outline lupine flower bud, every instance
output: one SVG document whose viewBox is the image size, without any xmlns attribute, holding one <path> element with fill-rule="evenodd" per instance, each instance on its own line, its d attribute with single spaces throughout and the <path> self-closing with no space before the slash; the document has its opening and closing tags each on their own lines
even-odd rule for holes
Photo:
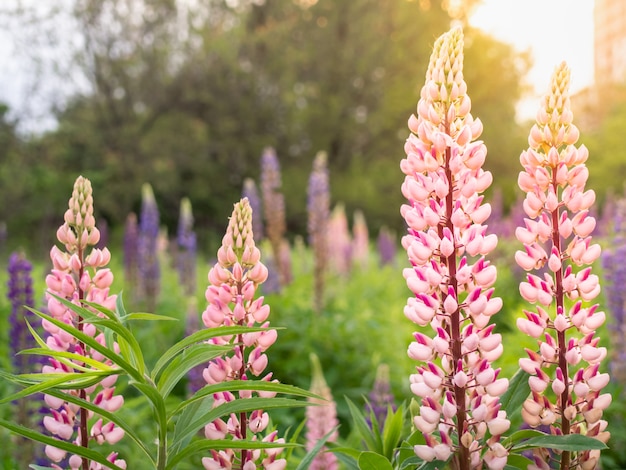
<svg viewBox="0 0 626 470">
<path fill-rule="evenodd" d="M 593 191 L 584 189 L 589 172 L 585 165 L 588 153 L 584 146 L 575 147 L 579 132 L 572 122 L 569 94 L 570 71 L 564 62 L 554 70 L 549 91 L 543 99 L 528 140 L 529 148 L 521 154 L 520 159 L 523 169 L 518 180 L 520 188 L 526 193 L 524 208 L 526 213 L 525 228 L 518 228 L 515 234 L 525 249 L 516 253 L 516 262 L 529 273 L 520 287 L 521 294 L 529 303 L 538 304 L 535 312 L 525 312 L 527 319 L 518 320 L 520 330 L 538 339 L 538 352 L 529 352 L 530 360 L 520 360 L 520 366 L 530 374 L 529 383 L 533 397 L 525 402 L 522 416 L 531 427 L 549 424 L 551 433 L 559 435 L 578 434 L 594 435 L 596 422 L 606 428 L 606 422 L 601 420 L 602 410 L 592 405 L 608 381 L 608 374 L 598 373 L 599 364 L 606 356 L 606 349 L 598 346 L 599 340 L 594 331 L 604 323 L 605 314 L 596 311 L 597 305 L 588 305 L 600 292 L 598 277 L 592 274 L 590 265 L 600 256 L 600 247 L 590 240 L 596 222 L 588 212 L 595 198 Z M 574 461 L 581 468 L 595 468 L 600 451 L 571 452 L 563 451 L 560 455 L 561 468 L 569 468 Z M 544 457 L 540 449 L 534 452 L 535 462 Z M 544 394 L 549 387 L 554 394 L 555 402 L 550 401 L 551 394 Z M 531 272 L 543 270 L 542 277 Z"/>
<path fill-rule="evenodd" d="M 480 194 L 491 184 L 491 174 L 482 169 L 486 151 L 483 142 L 476 141 L 483 127 L 470 113 L 470 101 L 463 75 L 463 33 L 456 27 L 436 40 L 417 110 L 419 115 L 410 117 L 409 127 L 412 132 L 405 145 L 406 157 L 399 165 L 406 176 L 401 190 L 409 202 L 401 207 L 401 213 L 408 225 L 408 234 L 401 239 L 412 266 L 404 271 L 407 284 L 415 295 L 408 300 L 404 315 L 420 326 L 430 325 L 436 334 L 431 340 L 416 332 L 415 341 L 409 348 L 409 356 L 421 362 L 411 379 L 411 391 L 422 399 L 414 424 L 424 435 L 427 444 L 414 447 L 416 454 L 424 460 L 447 460 L 453 452 L 459 469 L 479 468 L 484 464 L 490 469 L 502 469 L 506 464 L 508 451 L 499 443 L 500 435 L 510 427 L 505 412 L 500 410 L 499 397 L 507 388 L 508 380 L 497 378 L 499 370 L 494 370 L 490 364 L 502 353 L 501 339 L 488 324 L 490 319 L 502 306 L 501 300 L 492 296 L 497 271 L 484 257 L 495 248 L 497 237 L 489 234 L 483 224 L 492 210 Z"/>
</svg>

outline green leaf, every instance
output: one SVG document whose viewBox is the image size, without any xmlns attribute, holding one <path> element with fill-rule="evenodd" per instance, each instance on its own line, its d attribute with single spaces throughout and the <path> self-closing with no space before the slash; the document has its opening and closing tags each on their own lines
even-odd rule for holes
<svg viewBox="0 0 626 470">
<path fill-rule="evenodd" d="M 366 421 L 362 411 L 348 398 L 346 396 L 346 402 L 347 402 L 354 426 L 357 431 L 366 444 L 367 449 L 380 453 L 383 451 L 382 446 L 382 441 L 380 436 L 377 432 L 376 435 L 369 426 Z"/>
<path fill-rule="evenodd" d="M 193 436 L 193 434 L 188 434 L 185 438 L 178 440 L 178 437 L 185 428 L 193 421 L 195 417 L 209 412 L 212 408 L 214 400 L 212 396 L 205 396 L 203 399 L 194 401 L 188 404 L 183 410 L 175 425 L 173 439 L 176 443 L 171 446 L 169 450 L 169 455 L 177 454 L 180 450 L 182 448 L 186 446 Z M 170 420 L 178 414 L 179 410 L 177 410 L 169 415 Z"/>
<path fill-rule="evenodd" d="M 100 343 L 90 336 L 85 334 L 72 326 L 34 309 L 27 308 L 36 315 L 46 320 L 63 330 L 69 333 L 77 339 L 98 352 L 125 371 L 128 374 L 139 381 L 143 380 L 142 374 L 129 363 L 124 358 Z M 71 303 L 62 298 L 58 299 L 73 310 L 86 310 Z M 87 311 L 88 315 L 94 315 Z"/>
<path fill-rule="evenodd" d="M 183 350 L 193 344 L 207 340 L 211 338 L 222 336 L 228 336 L 245 333 L 262 331 L 268 328 L 256 327 L 229 326 L 231 327 L 225 327 L 209 328 L 195 332 L 173 345 L 166 351 L 163 354 L 154 366 L 151 376 L 153 380 L 157 379 L 163 368 Z"/>
<path fill-rule="evenodd" d="M 233 391 L 250 390 L 286 394 L 310 398 L 321 399 L 323 398 L 311 392 L 294 386 L 261 380 L 235 380 L 206 386 L 199 390 L 191 397 L 187 400 L 183 402 L 175 409 L 171 415 L 174 416 L 195 401 L 200 400 L 215 393 L 226 391 Z"/>
<path fill-rule="evenodd" d="M 446 468 L 447 468 L 447 462 L 443 461 L 436 460 L 429 462 L 424 462 L 420 467 L 419 465 L 418 470 L 442 470 Z"/>
<path fill-rule="evenodd" d="M 509 417 L 520 410 L 524 402 L 530 394 L 530 387 L 528 383 L 529 374 L 522 369 L 519 369 L 514 375 L 509 382 L 509 386 L 507 390 L 500 399 L 501 409 L 506 410 L 507 414 Z"/>
<path fill-rule="evenodd" d="M 51 445 L 55 447 L 86 458 L 90 460 L 101 464 L 108 468 L 115 470 L 124 470 L 108 461 L 105 456 L 91 449 L 80 446 L 48 436 L 42 434 L 34 431 L 29 428 L 24 427 L 2 419 L 0 419 L 0 426 L 4 427 L 15 433 L 31 440 L 45 444 Z"/>
<path fill-rule="evenodd" d="M 509 448 L 520 441 L 531 438 L 545 436 L 546 434 L 540 431 L 532 429 L 526 429 L 524 430 L 520 430 L 515 432 L 502 441 L 502 445 L 507 448 Z"/>
<path fill-rule="evenodd" d="M 222 356 L 225 353 L 232 350 L 232 346 L 225 346 L 203 343 L 198 344 L 194 344 L 187 348 L 169 363 L 160 376 L 157 387 L 163 397 L 166 398 L 178 381 L 187 374 L 189 370 L 200 364 L 206 363 L 212 359 Z"/>
<path fill-rule="evenodd" d="M 507 465 L 505 466 L 505 470 L 513 470 L 524 469 L 533 464 L 531 460 L 521 455 L 517 454 L 509 454 L 507 460 Z"/>
<path fill-rule="evenodd" d="M 178 436 L 174 436 L 171 446 L 175 446 L 181 441 L 187 437 L 194 434 L 205 425 L 225 415 L 229 415 L 233 413 L 250 412 L 256 410 L 266 410 L 278 408 L 289 408 L 306 406 L 309 404 L 306 401 L 283 398 L 266 398 L 254 397 L 245 399 L 237 399 L 233 401 L 222 404 L 204 413 L 198 415 L 192 420 L 180 429 Z"/>
<path fill-rule="evenodd" d="M 307 470 L 312 462 L 316 456 L 320 451 L 331 435 L 337 431 L 338 427 L 337 426 L 316 442 L 315 446 L 310 450 L 300 462 L 296 469 L 297 470 Z"/>
<path fill-rule="evenodd" d="M 395 412 L 392 410 L 391 406 L 388 406 L 387 413 L 382 434 L 383 450 L 383 454 L 388 460 L 392 461 L 396 449 L 401 439 L 404 426 L 405 410 L 403 405 L 400 405 Z"/>
<path fill-rule="evenodd" d="M 334 453 L 340 454 L 339 453 L 347 455 L 353 458 L 357 461 L 362 451 L 355 449 L 351 447 L 335 447 L 330 450 Z"/>
<path fill-rule="evenodd" d="M 366 451 L 361 453 L 359 457 L 358 462 L 359 469 L 364 470 L 393 470 L 392 466 L 388 459 L 381 455 L 374 452 Z"/>
<path fill-rule="evenodd" d="M 409 467 L 413 469 L 417 468 L 423 462 L 413 451 L 413 455 L 403 460 L 399 468 L 401 470 L 405 469 L 405 468 Z"/>
<path fill-rule="evenodd" d="M 162 428 L 167 426 L 167 416 L 165 403 L 163 398 L 153 384 L 131 381 L 130 384 L 139 390 L 143 395 L 147 397 L 154 407 L 155 417 L 157 420 L 157 426 L 162 429 Z"/>
<path fill-rule="evenodd" d="M 141 312 L 131 313 L 122 317 L 123 320 L 128 321 L 138 321 L 136 320 L 145 321 L 180 321 L 176 318 L 158 314 L 147 313 Z"/>
<path fill-rule="evenodd" d="M 561 436 L 551 435 L 547 435 L 531 438 L 512 448 L 517 451 L 533 448 L 542 448 L 567 451 L 602 450 L 608 448 L 605 444 L 597 439 L 590 437 L 577 434 L 570 434 Z"/>
<path fill-rule="evenodd" d="M 211 450 L 242 449 L 264 449 L 296 447 L 300 447 L 300 444 L 292 443 L 266 442 L 245 440 L 209 440 L 205 439 L 194 442 L 185 447 L 182 451 L 177 453 L 173 458 L 169 460 L 165 470 L 172 470 L 178 463 L 194 454 Z"/>
<path fill-rule="evenodd" d="M 111 366 L 91 358 L 91 357 L 65 351 L 58 351 L 47 348 L 32 348 L 28 349 L 25 349 L 19 352 L 19 354 L 44 356 L 56 358 L 70 368 L 87 372 L 91 372 L 93 370 L 86 367 L 81 366 L 71 360 L 82 362 L 90 366 L 95 369 L 103 371 L 110 371 L 114 370 Z"/>
</svg>

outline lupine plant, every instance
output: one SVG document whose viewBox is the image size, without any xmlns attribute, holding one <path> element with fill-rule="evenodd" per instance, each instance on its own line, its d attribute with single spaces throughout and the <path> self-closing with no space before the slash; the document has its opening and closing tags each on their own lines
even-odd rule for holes
<svg viewBox="0 0 626 470">
<path fill-rule="evenodd" d="M 352 263 L 362 269 L 367 267 L 369 259 L 369 233 L 365 217 L 361 209 L 354 212 L 352 232 L 352 246 L 351 253 Z"/>
<path fill-rule="evenodd" d="M 328 255 L 328 245 L 327 232 L 330 209 L 330 192 L 326 153 L 321 152 L 316 155 L 313 165 L 313 169 L 309 179 L 307 205 L 309 241 L 313 251 L 314 265 L 314 310 L 319 313 L 323 307 L 324 299 L 324 287 Z"/>
<path fill-rule="evenodd" d="M 138 244 L 138 259 L 139 281 L 138 287 L 140 294 L 140 298 L 146 301 L 149 309 L 153 310 L 156 304 L 156 300 L 160 290 L 160 264 L 158 256 L 158 243 L 160 224 L 160 217 L 158 208 L 152 188 L 149 183 L 144 183 L 142 187 L 142 203 L 139 223 Z"/>
<path fill-rule="evenodd" d="M 585 190 L 588 174 L 585 164 L 589 154 L 585 146 L 575 147 L 580 134 L 573 122 L 569 93 L 570 70 L 563 62 L 554 70 L 549 91 L 544 97 L 529 136 L 529 148 L 519 157 L 523 168 L 518 180 L 519 186 L 526 194 L 523 206 L 526 213 L 525 226 L 517 228 L 516 235 L 525 250 L 517 252 L 515 258 L 518 264 L 529 273 L 526 281 L 520 284 L 520 293 L 525 300 L 536 306 L 516 322 L 521 331 L 537 339 L 539 351 L 527 350 L 528 357 L 520 360 L 520 367 L 530 375 L 529 384 L 532 395 L 524 404 L 522 416 L 530 426 L 549 425 L 551 433 L 557 435 L 581 434 L 595 438 L 602 442 L 608 442 L 607 422 L 600 418 L 611 401 L 611 395 L 601 391 L 609 382 L 609 375 L 599 369 L 608 352 L 595 331 L 605 323 L 605 314 L 593 302 L 600 292 L 599 277 L 592 273 L 591 265 L 601 255 L 600 245 L 592 243 L 591 235 L 596 223 L 589 211 L 595 200 L 594 190 Z M 566 451 L 553 456 L 543 449 L 535 449 L 535 468 L 548 470 L 554 459 L 561 470 L 572 468 L 591 469 L 598 468 L 600 450 Z"/>
<path fill-rule="evenodd" d="M 136 296 L 137 296 L 137 289 L 139 281 L 139 257 L 138 250 L 139 230 L 137 216 L 133 211 L 127 215 L 124 228 L 123 241 L 123 251 L 124 273 L 125 282 L 132 287 Z"/>
<path fill-rule="evenodd" d="M 499 398 L 507 389 L 508 383 L 491 365 L 503 352 L 501 337 L 488 322 L 502 307 L 502 301 L 493 295 L 497 269 L 484 257 L 496 247 L 497 237 L 486 233 L 485 222 L 491 211 L 480 194 L 492 183 L 491 174 L 481 169 L 487 153 L 484 144 L 476 140 L 482 131 L 482 123 L 470 115 L 470 101 L 463 75 L 463 34 L 457 27 L 436 40 L 417 109 L 419 115 L 409 118 L 410 135 L 405 145 L 406 157 L 400 165 L 406 176 L 401 190 L 410 203 L 402 206 L 402 214 L 408 225 L 408 234 L 401 239 L 412 266 L 403 272 L 413 294 L 406 305 L 405 314 L 415 325 L 432 327 L 434 337 L 417 331 L 408 351 L 409 356 L 420 363 L 411 379 L 411 390 L 422 402 L 413 424 L 424 434 L 425 444 L 415 446 L 415 453 L 424 460 L 451 461 L 454 469 L 480 468 L 484 464 L 491 469 L 503 469 L 507 461 L 507 450 L 500 442 L 500 436 L 510 428 L 506 413 L 502 410 Z"/>
<path fill-rule="evenodd" d="M 256 467 L 255 462 L 269 470 L 285 468 L 284 459 L 278 458 L 282 449 L 296 447 L 295 443 L 283 442 L 273 430 L 260 440 L 255 436 L 269 426 L 269 417 L 264 410 L 305 406 L 307 401 L 275 396 L 280 393 L 315 398 L 312 393 L 271 380 L 271 373 L 256 381 L 267 365 L 265 350 L 276 338 L 276 330 L 268 328 L 267 318 L 269 311 L 262 298 L 254 299 L 255 287 L 268 276 L 252 239 L 250 207 L 245 200 L 236 206 L 231 226 L 218 253 L 218 264 L 210 271 L 207 297 L 211 301 L 202 318 L 211 325 L 221 313 L 221 323 L 193 333 L 166 350 L 151 369 L 145 362 L 143 351 L 129 324 L 141 321 L 169 321 L 169 317 L 147 313 L 127 313 L 120 298 L 108 294 L 113 273 L 104 268 L 110 258 L 109 250 L 87 249 L 98 242 L 89 181 L 81 177 L 77 181 L 63 225 L 56 234 L 66 251 L 53 247 L 51 254 L 54 268 L 46 280 L 49 314 L 33 310 L 50 336 L 45 341 L 29 326 L 38 346 L 21 352 L 50 357 L 50 363 L 42 373 L 13 375 L 0 370 L 0 377 L 23 386 L 23 390 L 0 399 L 0 405 L 44 391 L 52 413 L 44 424 L 53 437 L 0 418 L 0 425 L 15 433 L 46 445 L 46 453 L 52 460 L 61 462 L 67 452 L 72 454 L 67 463 L 72 470 L 124 469 L 128 466 L 115 452 L 105 455 L 92 448 L 92 444 L 114 444 L 124 437 L 130 441 L 141 456 L 141 468 L 172 470 L 182 461 L 198 454 L 212 453 L 202 461 L 206 468 L 247 470 Z M 128 424 L 116 411 L 123 403 L 122 397 L 114 393 L 113 383 L 123 376 L 138 395 L 152 405 L 154 416 L 152 434 L 146 437 Z M 171 406 L 170 394 L 195 366 L 208 363 L 203 375 L 209 383 L 179 404 Z M 235 454 L 239 450 L 235 465 L 225 461 Z M 194 438 L 203 428 L 208 439 Z M 219 376 L 225 366 L 231 367 L 225 376 Z M 223 430 L 217 423 L 230 423 Z M 303 461 L 310 461 L 314 455 L 307 455 Z M 30 466 L 37 470 L 50 467 Z M 244 399 L 234 399 L 235 392 Z M 52 463 L 54 469 L 63 468 Z"/>
<path fill-rule="evenodd" d="M 337 273 L 343 275 L 347 275 L 351 269 L 352 261 L 352 243 L 344 204 L 339 203 L 335 206 L 331 213 L 328 224 L 328 255 L 330 263 L 330 267 Z"/>
<path fill-rule="evenodd" d="M 377 248 L 381 266 L 394 264 L 397 253 L 397 248 L 395 236 L 387 227 L 384 226 L 380 228 L 377 240 Z"/>
<path fill-rule="evenodd" d="M 252 224 L 256 242 L 260 242 L 264 237 L 264 229 L 262 211 L 262 202 L 254 179 L 250 178 L 245 178 L 242 193 L 242 198 L 248 199 L 253 212 L 253 217 Z"/>
</svg>

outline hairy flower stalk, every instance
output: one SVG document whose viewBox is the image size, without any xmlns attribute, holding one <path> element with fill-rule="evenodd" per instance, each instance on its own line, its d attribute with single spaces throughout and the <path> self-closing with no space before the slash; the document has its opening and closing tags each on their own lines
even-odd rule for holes
<svg viewBox="0 0 626 470">
<path fill-rule="evenodd" d="M 408 300 L 404 315 L 419 326 L 430 326 L 435 333 L 434 338 L 420 332 L 414 333 L 415 341 L 409 346 L 408 353 L 411 358 L 422 363 L 411 377 L 411 389 L 422 401 L 414 423 L 424 436 L 427 444 L 415 446 L 415 453 L 424 460 L 451 460 L 452 468 L 465 470 L 481 468 L 483 464 L 492 469 L 502 469 L 507 461 L 507 451 L 499 442 L 501 434 L 507 431 L 509 424 L 498 398 L 508 388 L 508 379 L 498 378 L 499 370 L 491 366 L 503 351 L 501 335 L 494 333 L 489 321 L 502 307 L 502 300 L 493 296 L 496 270 L 485 257 L 497 245 L 497 236 L 488 234 L 483 224 L 491 212 L 480 194 L 491 185 L 492 175 L 481 168 L 487 154 L 484 143 L 474 140 L 482 133 L 482 124 L 470 114 L 470 100 L 463 77 L 463 35 L 461 28 L 454 28 L 436 40 L 417 109 L 419 116 L 409 118 L 410 135 L 405 145 L 406 157 L 400 164 L 406 176 L 401 190 L 410 203 L 402 206 L 401 212 L 408 225 L 408 234 L 401 239 L 412 266 L 403 271 L 407 284 L 415 296 Z"/>
<path fill-rule="evenodd" d="M 268 362 L 265 352 L 277 339 L 277 331 L 269 327 L 268 317 L 270 312 L 269 306 L 263 304 L 264 297 L 254 298 L 258 286 L 265 281 L 268 275 L 267 268 L 260 262 L 260 251 L 255 245 L 252 229 L 252 210 L 246 198 L 235 205 L 227 230 L 217 254 L 218 260 L 208 275 L 209 285 L 206 291 L 207 307 L 201 316 L 207 328 L 238 325 L 245 326 L 263 326 L 262 332 L 240 334 L 236 336 L 220 337 L 211 341 L 215 344 L 233 345 L 232 354 L 211 361 L 202 374 L 206 382 L 212 384 L 235 380 L 246 380 L 250 377 L 262 377 Z M 212 456 L 203 458 L 202 462 L 206 470 L 229 469 L 251 470 L 259 467 L 269 470 L 283 470 L 286 466 L 286 460 L 277 458 L 282 449 L 275 448 L 255 451 L 242 450 L 236 453 L 232 450 L 212 451 Z M 244 411 L 238 415 L 232 414 L 226 422 L 219 418 L 205 427 L 206 439 L 223 439 L 229 437 L 235 440 L 256 439 L 268 428 L 269 415 L 261 409 L 248 414 Z M 214 406 L 237 399 L 234 393 L 222 392 L 214 395 Z M 262 397 L 273 397 L 273 393 L 248 391 L 237 392 L 239 400 L 249 398 L 255 393 Z M 284 442 L 283 438 L 277 439 L 277 432 L 273 431 L 261 439 L 265 442 Z M 272 373 L 263 376 L 262 380 L 271 381 Z"/>
<path fill-rule="evenodd" d="M 334 429 L 336 430 L 328 437 L 327 442 L 335 442 L 339 435 L 336 429 L 339 424 L 337 417 L 336 404 L 324 377 L 319 359 L 315 354 L 311 354 L 312 372 L 312 379 L 310 391 L 323 398 L 309 398 L 309 402 L 315 405 L 307 407 L 306 412 L 306 447 L 307 451 L 311 451 L 320 440 Z M 335 470 L 339 468 L 338 461 L 336 455 L 326 451 L 327 447 L 323 447 L 320 451 L 309 465 L 309 470 Z"/>
<path fill-rule="evenodd" d="M 606 348 L 600 346 L 596 331 L 605 322 L 605 314 L 589 303 L 601 292 L 597 275 L 592 274 L 590 265 L 600 256 L 600 246 L 592 243 L 591 233 L 597 223 L 588 213 L 595 199 L 595 192 L 584 189 L 589 173 L 584 163 L 589 155 L 584 145 L 575 148 L 580 133 L 572 121 L 569 94 L 570 70 L 563 62 L 554 71 L 549 92 L 544 97 L 529 136 L 529 148 L 521 154 L 520 160 L 524 170 L 519 174 L 518 184 L 525 193 L 524 208 L 526 214 L 525 227 L 517 227 L 516 236 L 525 249 L 516 253 L 516 262 L 528 272 L 527 281 L 520 284 L 520 293 L 525 300 L 537 306 L 531 311 L 525 311 L 526 318 L 517 319 L 519 330 L 538 339 L 538 351 L 527 350 L 529 358 L 520 359 L 520 367 L 530 374 L 529 383 L 533 395 L 525 402 L 522 415 L 530 426 L 549 425 L 552 434 L 583 434 L 606 442 L 610 436 L 606 430 L 607 422 L 601 419 L 603 410 L 611 403 L 611 395 L 600 391 L 609 383 L 609 374 L 599 372 L 600 364 L 607 354 Z M 578 452 L 563 451 L 560 456 L 560 469 L 579 468 L 584 470 L 596 468 L 599 462 L 600 450 Z M 536 450 L 534 458 L 542 463 L 547 454 Z M 537 468 L 545 468 L 544 464 L 537 463 Z"/>
<path fill-rule="evenodd" d="M 99 242 L 100 234 L 95 225 L 91 182 L 81 176 L 76 180 L 69 206 L 64 216 L 65 222 L 57 231 L 57 238 L 64 246 L 65 252 L 55 246 L 50 251 L 53 268 L 46 278 L 48 309 L 51 316 L 75 327 L 80 331 L 94 338 L 102 345 L 106 344 L 104 334 L 64 305 L 53 294 L 77 305 L 82 305 L 83 300 L 96 303 L 109 309 L 115 309 L 116 296 L 108 294 L 114 275 L 105 266 L 109 263 L 111 255 L 108 249 L 92 248 Z M 50 408 L 52 416 L 44 417 L 44 427 L 59 439 L 71 440 L 78 426 L 74 443 L 87 448 L 90 440 L 102 443 L 116 444 L 123 436 L 125 432 L 111 422 L 106 423 L 100 418 L 89 428 L 88 420 L 91 413 L 61 399 L 46 395 L 45 400 Z M 116 411 L 123 405 L 123 397 L 115 395 L 114 384 L 118 376 L 110 376 L 96 385 L 69 393 L 91 402 L 110 412 Z M 72 352 L 99 361 L 104 359 L 99 353 L 86 347 L 84 343 L 44 319 L 42 325 L 49 335 L 46 342 L 52 350 Z M 62 373 L 73 372 L 72 367 L 51 357 L 49 365 L 43 367 L 43 373 Z M 70 469 L 90 470 L 88 459 L 74 455 L 69 458 Z M 67 453 L 53 446 L 46 446 L 46 455 L 54 462 L 60 462 Z M 116 458 L 116 452 L 108 456 L 119 466 L 125 468 L 125 462 Z M 88 367 L 81 361 L 76 361 L 76 367 Z"/>
<path fill-rule="evenodd" d="M 309 179 L 308 194 L 308 223 L 309 241 L 313 250 L 314 258 L 314 309 L 317 313 L 321 312 L 324 302 L 324 286 L 328 254 L 327 245 L 327 231 L 330 208 L 330 197 L 329 180 L 327 164 L 327 156 L 325 152 L 319 152 L 314 160 L 312 172 Z"/>
</svg>

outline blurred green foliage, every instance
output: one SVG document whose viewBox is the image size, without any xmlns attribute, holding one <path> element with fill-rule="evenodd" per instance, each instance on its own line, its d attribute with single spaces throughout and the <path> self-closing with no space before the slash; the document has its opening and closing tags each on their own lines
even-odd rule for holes
<svg viewBox="0 0 626 470">
<path fill-rule="evenodd" d="M 55 216 L 65 208 L 65 197 L 78 173 L 92 180 L 98 217 L 105 217 L 113 229 L 120 227 L 128 213 L 139 209 L 141 184 L 148 181 L 153 186 L 164 224 L 174 229 L 181 197 L 190 197 L 204 250 L 229 213 L 230 204 L 238 199 L 246 176 L 258 180 L 261 150 L 268 145 L 275 147 L 281 163 L 290 235 L 305 233 L 306 184 L 313 157 L 320 150 L 328 151 L 333 202 L 344 202 L 348 211 L 363 210 L 372 229 L 385 225 L 402 231 L 400 212 L 402 175 L 398 168 L 410 114 L 415 112 L 433 40 L 450 26 L 450 17 L 443 0 L 414 1 L 394 0 L 309 1 L 305 0 L 174 2 L 170 0 L 81 0 L 67 12 L 81 41 L 66 53 L 71 59 L 71 70 L 89 82 L 88 92 L 77 93 L 54 111 L 59 127 L 41 135 L 24 136 L 15 131 L 17 123 L 0 114 L 0 218 L 8 224 L 9 234 L 33 234 L 19 242 L 48 247 L 57 224 Z M 474 115 L 483 120 L 489 153 L 487 166 L 497 174 L 496 184 L 506 188 L 507 201 L 514 200 L 511 190 L 524 140 L 515 122 L 515 104 L 522 93 L 521 80 L 529 60 L 508 46 L 466 25 L 466 71 Z M 38 15 L 53 38 L 67 42 L 67 28 L 56 27 L 60 17 Z M 467 1 L 463 10 L 453 12 L 461 22 L 476 1 Z M 28 53 L 36 57 L 40 54 L 34 42 Z M 33 19 L 25 9 L 22 20 Z M 44 25 L 32 33 L 39 36 Z"/>
</svg>

